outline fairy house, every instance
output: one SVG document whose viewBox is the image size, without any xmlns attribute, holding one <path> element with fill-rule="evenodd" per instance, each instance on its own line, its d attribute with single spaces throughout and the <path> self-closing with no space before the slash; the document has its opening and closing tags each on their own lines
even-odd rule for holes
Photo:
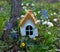
<svg viewBox="0 0 60 52">
<path fill-rule="evenodd" d="M 20 26 L 21 36 L 29 36 L 31 38 L 35 38 L 33 37 L 38 36 L 38 29 L 36 28 L 37 22 L 35 21 L 37 21 L 33 14 L 31 10 L 28 10 L 26 13 L 26 14 L 22 20 L 20 22 Z"/>
</svg>

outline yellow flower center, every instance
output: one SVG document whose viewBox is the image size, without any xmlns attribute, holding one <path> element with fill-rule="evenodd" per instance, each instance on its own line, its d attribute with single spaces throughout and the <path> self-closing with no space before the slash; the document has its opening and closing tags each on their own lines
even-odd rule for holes
<svg viewBox="0 0 60 52">
<path fill-rule="evenodd" d="M 21 43 L 20 47 L 24 47 L 25 45 L 24 41 L 23 43 Z"/>
<path fill-rule="evenodd" d="M 37 40 L 37 38 L 33 38 L 33 40 Z"/>
</svg>

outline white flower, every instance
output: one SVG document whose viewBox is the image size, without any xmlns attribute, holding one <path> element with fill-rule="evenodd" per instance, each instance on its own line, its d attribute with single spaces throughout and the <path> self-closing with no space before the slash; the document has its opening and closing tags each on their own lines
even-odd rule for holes
<svg viewBox="0 0 60 52">
<path fill-rule="evenodd" d="M 54 14 L 55 15 L 56 15 L 55 11 Z"/>
<path fill-rule="evenodd" d="M 21 19 L 19 18 L 18 16 L 17 20 Z"/>
<path fill-rule="evenodd" d="M 45 21 L 41 24 L 45 25 L 49 25 L 47 26 L 50 27 L 54 26 L 53 23 L 52 23 L 48 21 Z"/>
<path fill-rule="evenodd" d="M 51 32 L 49 32 L 47 33 L 51 35 Z"/>
<path fill-rule="evenodd" d="M 38 11 L 38 14 L 40 14 L 40 11 Z"/>
<path fill-rule="evenodd" d="M 35 6 L 36 5 L 32 3 L 31 6 Z"/>
<path fill-rule="evenodd" d="M 36 23 L 39 23 L 40 21 L 41 20 L 37 20 Z"/>
<path fill-rule="evenodd" d="M 34 13 L 35 17 L 37 15 L 35 11 Z"/>
<path fill-rule="evenodd" d="M 53 15 L 52 12 L 51 15 Z"/>
<path fill-rule="evenodd" d="M 23 6 L 23 9 L 26 9 L 26 6 Z"/>
<path fill-rule="evenodd" d="M 40 20 L 43 22 L 45 20 Z"/>
<path fill-rule="evenodd" d="M 22 2 L 21 6 L 25 5 L 23 4 Z"/>
<path fill-rule="evenodd" d="M 47 24 L 47 21 L 45 21 L 42 23 L 43 25 Z"/>
<path fill-rule="evenodd" d="M 26 3 L 26 6 L 29 6 L 29 3 Z"/>
<path fill-rule="evenodd" d="M 54 26 L 53 23 L 49 22 L 47 22 L 48 27 L 53 27 Z"/>
<path fill-rule="evenodd" d="M 54 22 L 57 22 L 58 19 L 54 18 L 56 19 L 53 19 Z"/>
<path fill-rule="evenodd" d="M 21 17 L 24 17 L 24 15 L 21 15 Z"/>
<path fill-rule="evenodd" d="M 26 12 L 29 10 L 25 9 L 25 13 Z"/>
</svg>

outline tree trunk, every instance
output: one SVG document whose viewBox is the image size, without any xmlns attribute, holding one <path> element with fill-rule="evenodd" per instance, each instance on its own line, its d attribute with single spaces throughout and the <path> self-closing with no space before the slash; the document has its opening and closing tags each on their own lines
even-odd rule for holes
<svg viewBox="0 0 60 52">
<path fill-rule="evenodd" d="M 9 26 L 12 28 L 8 30 L 9 29 L 7 29 L 3 31 L 3 35 L 2 36 L 3 40 L 5 40 L 8 33 L 11 29 L 17 25 L 16 21 L 18 17 L 19 18 L 20 17 L 21 5 L 22 0 L 6 0 L 12 4 L 11 11 L 11 16 L 9 24 Z M 6 27 L 7 27 L 7 26 L 6 25 Z"/>
<path fill-rule="evenodd" d="M 12 27 L 16 26 L 16 22 L 17 18 L 19 18 L 20 17 L 21 5 L 22 0 L 11 0 L 12 6 L 11 11 L 11 15 L 10 22 Z"/>
<path fill-rule="evenodd" d="M 11 28 L 15 27 L 17 25 L 16 21 L 18 17 L 19 18 L 20 17 L 21 5 L 22 0 L 11 0 L 12 7 L 11 10 L 11 16 L 10 20 Z M 12 50 L 14 50 L 11 52 L 18 52 L 17 47 L 18 46 L 13 44 L 14 46 Z M 15 42 L 14 41 L 14 43 L 15 43 Z"/>
</svg>

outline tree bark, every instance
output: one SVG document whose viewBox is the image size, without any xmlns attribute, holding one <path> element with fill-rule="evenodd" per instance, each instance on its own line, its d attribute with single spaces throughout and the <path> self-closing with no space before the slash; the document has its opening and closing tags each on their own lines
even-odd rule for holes
<svg viewBox="0 0 60 52">
<path fill-rule="evenodd" d="M 9 23 L 11 27 L 11 29 L 17 25 L 16 21 L 18 17 L 19 18 L 20 17 L 21 7 L 22 9 L 21 4 L 22 0 L 8 0 L 6 1 L 10 2 L 11 6 L 12 4 L 11 11 L 11 15 Z M 8 29 L 7 29 L 3 31 L 3 35 L 2 36 L 3 40 L 5 40 L 7 35 L 10 30 L 8 32 Z M 6 35 L 6 36 L 5 37 L 5 35 Z"/>
<path fill-rule="evenodd" d="M 15 27 L 17 25 L 16 21 L 18 17 L 19 18 L 20 17 L 21 5 L 22 0 L 11 0 L 12 7 L 11 10 L 11 16 L 10 20 L 11 28 Z M 17 50 L 17 46 L 15 44 L 12 50 L 14 50 L 11 52 L 19 52 Z M 15 42 L 14 41 L 14 43 L 15 43 Z"/>
<path fill-rule="evenodd" d="M 22 0 L 11 0 L 12 7 L 11 10 L 11 15 L 10 22 L 12 27 L 16 26 L 16 22 L 17 18 L 21 17 L 20 16 L 21 8 L 21 4 Z"/>
</svg>

